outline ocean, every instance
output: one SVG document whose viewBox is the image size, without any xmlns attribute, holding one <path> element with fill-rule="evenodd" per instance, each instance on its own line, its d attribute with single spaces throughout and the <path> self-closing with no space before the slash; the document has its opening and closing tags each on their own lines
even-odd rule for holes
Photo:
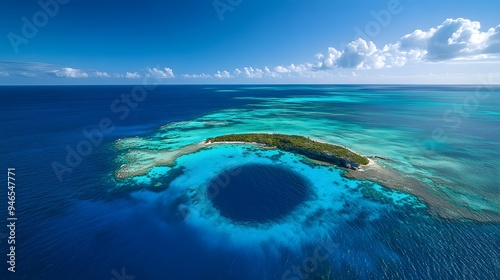
<svg viewBox="0 0 500 280">
<path fill-rule="evenodd" d="M 15 168 L 15 273 L 8 271 L 9 246 L 7 183 L 3 189 L 0 204 L 5 225 L 0 228 L 1 257 L 0 279 L 113 279 L 117 280 L 186 279 L 499 279 L 500 266 L 500 88 L 486 85 L 471 86 L 297 85 L 200 85 L 192 86 L 171 85 L 152 88 L 125 86 L 0 86 L 0 116 L 3 134 L 0 138 L 1 166 L 7 180 L 7 168 Z M 347 176 L 347 171 L 331 166 L 319 165 L 298 155 L 248 144 L 223 144 L 189 152 L 185 147 L 219 135 L 251 132 L 296 134 L 344 146 L 363 155 L 371 156 L 380 167 L 398 175 L 384 180 Z M 183 151 L 174 162 L 167 161 L 175 151 Z"/>
</svg>

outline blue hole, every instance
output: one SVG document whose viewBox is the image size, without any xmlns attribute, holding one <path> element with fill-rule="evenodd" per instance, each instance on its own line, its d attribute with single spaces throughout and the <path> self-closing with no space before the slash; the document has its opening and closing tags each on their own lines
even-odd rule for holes
<svg viewBox="0 0 500 280">
<path fill-rule="evenodd" d="M 244 223 L 253 222 L 264 223 L 277 220 L 287 215 L 308 198 L 310 194 L 310 185 L 308 181 L 299 174 L 284 168 L 270 165 L 254 164 L 251 164 L 224 171 L 210 181 L 207 190 L 207 194 L 211 199 L 214 206 L 222 215 L 235 221 Z"/>
</svg>

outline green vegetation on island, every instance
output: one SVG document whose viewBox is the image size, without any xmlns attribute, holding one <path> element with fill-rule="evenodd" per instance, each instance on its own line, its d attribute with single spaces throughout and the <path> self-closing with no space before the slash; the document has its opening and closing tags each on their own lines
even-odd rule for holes
<svg viewBox="0 0 500 280">
<path fill-rule="evenodd" d="M 214 137 L 206 140 L 207 143 L 228 142 L 237 142 L 256 143 L 271 147 L 275 147 L 282 150 L 299 154 L 309 158 L 334 164 L 347 168 L 356 169 L 361 165 L 365 165 L 369 163 L 368 159 L 349 150 L 343 147 L 331 144 L 315 141 L 303 136 L 278 134 L 252 133 L 247 134 L 233 134 Z"/>
</svg>

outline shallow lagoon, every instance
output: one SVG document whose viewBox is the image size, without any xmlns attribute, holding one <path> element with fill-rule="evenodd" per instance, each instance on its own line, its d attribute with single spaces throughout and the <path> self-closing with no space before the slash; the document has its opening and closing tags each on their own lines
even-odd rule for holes
<svg viewBox="0 0 500 280">
<path fill-rule="evenodd" d="M 255 101 L 240 108 L 221 110 L 194 120 L 167 124 L 150 136 L 117 140 L 116 147 L 121 151 L 130 149 L 129 153 L 121 154 L 119 162 L 125 164 L 124 168 L 132 168 L 132 173 L 142 166 L 167 159 L 169 153 L 183 147 L 202 142 L 207 138 L 232 133 L 264 132 L 303 135 L 331 143 L 342 145 L 363 155 L 382 157 L 376 160 L 378 165 L 389 170 L 392 177 L 399 178 L 397 182 L 387 183 L 386 186 L 416 194 L 432 207 L 433 213 L 447 218 L 458 219 L 464 218 L 485 221 L 498 221 L 500 208 L 498 191 L 499 179 L 498 147 L 497 120 L 488 113 L 498 105 L 496 100 L 481 103 L 467 115 L 452 115 L 462 118 L 461 125 L 457 126 L 438 114 L 444 114 L 464 99 L 474 95 L 475 91 L 446 89 L 446 95 L 439 95 L 439 88 L 426 88 L 412 91 L 400 89 L 368 91 L 362 88 L 351 88 L 347 91 L 334 91 L 335 88 L 323 87 L 308 90 L 307 94 L 303 94 L 300 87 L 291 92 L 295 94 L 282 98 L 269 98 L 251 97 L 254 89 L 250 87 L 244 89 L 250 97 L 235 97 Z M 359 174 L 352 173 L 354 177 L 386 183 L 379 176 L 365 177 L 369 173 Z M 435 141 L 435 130 L 442 132 L 444 136 Z M 481 96 L 492 96 L 488 89 L 483 89 Z M 273 89 L 287 91 L 286 87 Z M 457 103 L 448 103 L 453 97 Z M 485 127 L 479 131 L 475 125 Z M 482 176 L 475 173 L 477 167 Z M 181 154 L 190 152 L 189 148 Z"/>
<path fill-rule="evenodd" d="M 301 256 L 323 245 L 322 254 L 326 258 L 317 261 L 323 270 L 340 269 L 347 264 L 357 271 L 362 271 L 365 275 L 382 273 L 374 262 L 383 261 L 396 265 L 400 260 L 396 253 L 382 243 L 372 238 L 359 239 L 345 231 L 355 231 L 358 227 L 363 229 L 358 234 L 369 236 L 376 233 L 381 220 L 400 211 L 407 211 L 413 215 L 426 216 L 425 206 L 413 196 L 400 192 L 386 189 L 373 183 L 346 179 L 341 176 L 342 170 L 333 167 L 316 165 L 299 156 L 274 150 L 264 149 L 251 145 L 218 145 L 179 158 L 177 164 L 183 167 L 182 174 L 170 182 L 167 189 L 157 194 L 141 191 L 133 193 L 134 198 L 149 204 L 158 204 L 170 219 L 180 220 L 193 230 L 202 232 L 211 246 L 231 248 L 235 250 L 242 250 L 247 255 L 254 255 L 260 259 L 270 258 L 274 261 L 280 258 L 288 258 L 291 266 L 295 262 L 302 266 Z M 220 207 L 214 200 L 237 199 L 241 192 L 235 195 L 226 193 L 242 186 L 235 184 L 256 180 L 254 172 L 259 172 L 259 176 L 269 175 L 253 183 L 266 184 L 255 188 L 265 188 L 269 192 L 275 191 L 280 193 L 271 195 L 273 199 L 263 198 L 252 203 L 242 201 Z M 303 197 L 296 197 L 301 191 L 285 192 L 276 189 L 276 182 L 271 181 L 269 177 L 279 178 L 300 176 L 303 181 L 299 187 L 307 187 Z M 162 172 L 157 172 L 150 183 L 163 179 Z M 376 248 L 375 256 L 366 255 L 366 248 Z M 348 256 L 353 260 L 364 260 L 355 264 L 340 256 Z M 311 272 L 311 276 L 325 272 L 314 268 Z M 263 174 L 261 169 L 268 167 L 268 172 Z M 256 206 L 251 209 L 241 208 L 246 206 Z M 281 206 L 286 209 L 268 209 Z M 269 172 L 286 173 L 273 175 Z M 275 263 L 276 269 L 283 264 Z M 282 267 L 284 274 L 288 267 Z M 257 199 L 248 195 L 247 199 Z M 292 183 L 287 180 L 279 183 Z M 293 202 L 292 208 L 286 205 Z"/>
<path fill-rule="evenodd" d="M 117 162 L 130 170 L 142 169 L 143 174 L 118 181 L 117 188 L 144 189 L 132 195 L 139 199 L 151 189 L 160 195 L 149 193 L 148 197 L 193 230 L 203 234 L 203 240 L 212 246 L 242 252 L 246 256 L 233 264 L 239 268 L 246 266 L 247 258 L 259 260 L 257 267 L 249 266 L 249 278 L 291 279 L 311 277 L 390 278 L 400 275 L 411 277 L 436 276 L 470 277 L 473 270 L 466 268 L 471 260 L 469 254 L 480 254 L 492 250 L 492 255 L 499 255 L 492 246 L 485 248 L 494 238 L 495 226 L 474 237 L 470 235 L 482 225 L 460 220 L 499 221 L 498 176 L 498 135 L 491 131 L 498 121 L 491 117 L 489 110 L 498 110 L 498 100 L 481 104 L 456 128 L 440 115 L 461 100 L 475 94 L 472 90 L 446 89 L 447 96 L 438 98 L 441 88 L 368 90 L 354 87 L 344 91 L 326 87 L 287 88 L 273 87 L 274 91 L 290 91 L 291 95 L 278 98 L 251 97 L 255 88 L 247 87 L 238 90 L 250 96 L 236 98 L 251 102 L 243 107 L 221 110 L 190 120 L 167 124 L 148 136 L 120 139 L 115 144 L 119 156 Z M 242 212 L 254 217 L 269 214 L 268 210 L 284 201 L 258 200 L 251 210 L 243 208 L 245 203 L 233 202 L 221 209 L 212 199 L 232 187 L 231 181 L 244 182 L 255 180 L 255 175 L 233 174 L 242 168 L 266 165 L 285 169 L 301 176 L 310 192 L 278 219 L 266 221 L 240 220 L 233 218 Z M 300 156 L 252 145 L 233 144 L 204 147 L 199 146 L 206 138 L 227 134 L 252 132 L 297 134 L 344 146 L 364 155 L 376 156 L 374 165 L 364 171 L 353 173 L 331 166 L 324 166 Z M 435 128 L 445 131 L 446 138 L 433 139 Z M 491 277 L 493 263 L 484 263 L 486 278 Z M 162 163 L 171 153 L 176 151 L 175 160 Z M 279 194 L 279 198 L 295 203 L 295 199 Z M 465 245 L 471 238 L 476 238 L 475 245 Z M 447 224 L 442 218 L 454 220 L 456 224 Z M 479 161 L 482 176 L 475 173 Z M 273 189 L 276 183 L 258 187 Z M 313 256 L 322 249 L 325 257 Z M 143 166 L 159 161 L 158 167 Z M 481 124 L 485 129 L 480 131 L 473 123 Z M 452 234 L 456 230 L 465 230 L 457 235 Z M 212 186 L 218 181 L 217 190 Z M 264 185 L 266 179 L 257 182 Z"/>
</svg>

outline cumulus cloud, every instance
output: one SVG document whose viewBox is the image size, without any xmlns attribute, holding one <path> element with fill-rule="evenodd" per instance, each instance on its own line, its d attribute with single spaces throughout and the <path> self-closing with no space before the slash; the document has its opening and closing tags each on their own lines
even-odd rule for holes
<svg viewBox="0 0 500 280">
<path fill-rule="evenodd" d="M 164 68 L 163 70 L 155 68 L 149 69 L 148 69 L 146 73 L 146 77 L 150 77 L 159 79 L 163 79 L 174 78 L 175 76 L 172 69 L 170 68 Z"/>
<path fill-rule="evenodd" d="M 298 77 L 304 77 L 308 78 L 315 77 L 325 77 L 325 73 L 322 73 L 316 69 L 314 64 L 310 63 L 305 63 L 303 64 L 291 64 L 287 67 L 282 65 L 274 67 L 272 71 L 269 67 L 259 68 L 248 67 L 238 68 L 235 69 L 232 74 L 227 71 L 219 71 L 213 76 L 219 78 L 249 78 L 253 79 L 270 78 Z"/>
<path fill-rule="evenodd" d="M 308 63 L 304 63 L 306 64 L 297 64 L 299 65 L 291 64 L 289 67 L 288 65 L 288 69 L 292 74 L 300 76 L 307 76 L 311 74 L 308 74 L 309 70 L 312 69 L 313 65 L 314 64 Z"/>
<path fill-rule="evenodd" d="M 95 77 L 106 78 L 112 77 L 106 72 L 104 72 L 96 71 L 94 74 Z"/>
<path fill-rule="evenodd" d="M 135 72 L 127 72 L 124 74 L 114 74 L 114 77 L 117 78 L 121 78 L 134 79 L 141 78 L 141 75 L 139 73 Z"/>
<path fill-rule="evenodd" d="M 345 68 L 369 68 L 373 65 L 378 67 L 375 68 L 380 68 L 380 65 L 384 65 L 380 61 L 381 57 L 377 55 L 378 50 L 373 42 L 367 42 L 361 39 L 359 39 L 348 44 L 341 53 L 336 60 L 336 64 L 340 67 Z"/>
<path fill-rule="evenodd" d="M 223 72 L 219 71 L 213 75 L 215 76 L 213 77 L 220 78 L 232 78 L 232 76 L 228 71 L 224 70 Z"/>
<path fill-rule="evenodd" d="M 378 49 L 374 42 L 360 38 L 348 44 L 344 49 L 340 50 L 329 48 L 327 54 L 316 54 L 316 68 L 325 69 L 337 67 L 341 68 L 374 69 L 397 67 L 402 66 L 410 62 L 433 62 L 460 59 L 467 59 L 484 58 L 490 55 L 500 53 L 500 25 L 485 32 L 480 30 L 481 26 L 479 22 L 460 18 L 456 19 L 447 19 L 440 25 L 427 31 L 417 30 L 409 34 L 402 36 L 400 40 L 392 44 L 386 45 Z M 288 69 L 280 69 L 281 72 L 286 72 Z"/>
<path fill-rule="evenodd" d="M 421 56 L 417 54 L 415 55 L 413 51 L 401 52 L 400 53 L 398 45 L 385 45 L 381 50 L 371 41 L 366 41 L 360 38 L 350 43 L 342 50 L 338 50 L 334 48 L 329 48 L 326 55 L 321 54 L 317 56 L 317 60 L 313 67 L 321 70 L 333 68 L 344 68 L 367 69 L 378 69 L 386 67 L 401 66 L 408 62 L 408 57 L 418 57 Z"/>
<path fill-rule="evenodd" d="M 239 68 L 235 69 L 235 76 L 249 78 L 262 78 L 264 75 L 264 71 L 258 68 L 248 67 L 244 67 L 242 70 L 238 69 Z"/>
<path fill-rule="evenodd" d="M 140 74 L 139 74 L 136 72 L 128 72 L 125 74 L 125 78 L 133 79 L 135 78 L 139 78 L 141 77 Z"/>
<path fill-rule="evenodd" d="M 290 72 L 286 67 L 282 66 L 276 66 L 274 69 L 275 72 L 280 73 L 290 73 Z"/>
<path fill-rule="evenodd" d="M 49 71 L 54 74 L 55 74 L 55 76 L 62 78 L 88 78 L 89 76 L 88 74 L 79 69 L 69 68 L 71 67 L 67 67 L 57 70 Z"/>
<path fill-rule="evenodd" d="M 266 66 L 263 71 L 264 71 L 264 75 L 267 77 L 277 78 L 281 77 L 280 74 L 274 71 L 272 71 Z"/>
<path fill-rule="evenodd" d="M 500 25 L 496 26 L 498 27 L 488 29 L 488 33 L 491 35 L 488 38 L 488 42 L 486 47 L 485 48 L 484 52 L 488 54 L 500 53 Z"/>
<path fill-rule="evenodd" d="M 182 74 L 181 77 L 184 78 L 196 79 L 201 78 L 212 78 L 212 76 L 208 74 L 203 73 L 201 74 Z"/>
<path fill-rule="evenodd" d="M 223 71 L 219 71 L 213 75 L 214 77 L 219 78 L 253 78 L 257 79 L 266 77 L 270 77 L 277 78 L 281 76 L 278 72 L 271 70 L 266 66 L 266 67 L 262 68 L 244 67 L 240 69 L 241 68 L 236 68 L 233 72 L 232 74 L 229 72 L 225 70 Z"/>
<path fill-rule="evenodd" d="M 375 42 L 360 38 L 340 48 L 329 47 L 325 52 L 316 54 L 315 59 L 310 62 L 259 68 L 254 66 L 241 67 L 230 71 L 222 70 L 212 74 L 181 74 L 180 78 L 195 79 L 211 78 L 226 79 L 234 78 L 247 79 L 283 78 L 296 77 L 313 78 L 338 77 L 342 75 L 355 76 L 353 69 L 379 69 L 400 67 L 411 63 L 430 64 L 436 62 L 441 62 L 459 60 L 466 60 L 491 59 L 487 62 L 498 63 L 500 56 L 500 25 L 487 29 L 482 29 L 479 22 L 461 18 L 447 19 L 439 25 L 427 30 L 418 29 L 401 37 L 396 41 L 390 44 L 376 46 Z M 0 77 L 41 77 L 46 76 L 65 78 L 110 78 L 109 73 L 94 70 L 55 66 L 48 64 L 32 62 L 0 61 Z M 176 78 L 172 68 L 147 68 L 144 72 L 127 72 L 123 74 L 112 74 L 117 78 L 137 79 L 143 77 L 149 77 L 159 79 Z"/>
<path fill-rule="evenodd" d="M 485 32 L 480 31 L 481 26 L 479 22 L 461 18 L 456 19 L 448 19 L 436 28 L 432 28 L 427 32 L 419 30 L 407 35 L 403 36 L 400 43 L 402 50 L 422 50 L 426 52 L 424 59 L 432 61 L 440 61 L 469 56 L 490 53 L 489 49 L 492 42 L 491 38 L 497 36 L 498 28 L 492 28 Z"/>
</svg>

